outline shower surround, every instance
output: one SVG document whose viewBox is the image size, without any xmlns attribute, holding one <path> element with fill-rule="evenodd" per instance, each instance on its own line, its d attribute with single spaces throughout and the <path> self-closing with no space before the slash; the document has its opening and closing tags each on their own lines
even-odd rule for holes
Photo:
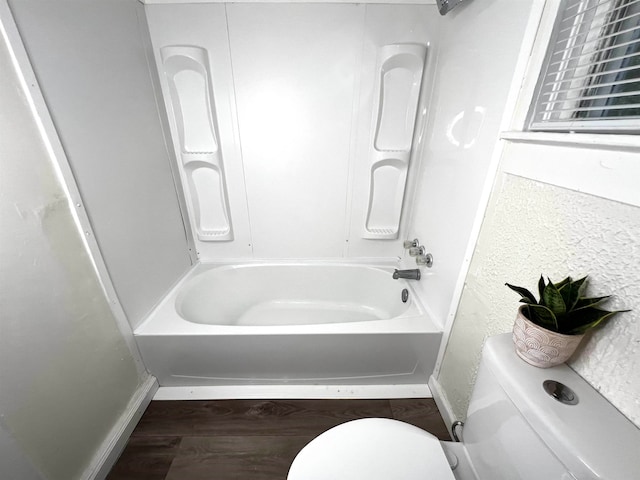
<svg viewBox="0 0 640 480">
<path fill-rule="evenodd" d="M 424 91 L 428 88 L 430 47 L 438 14 L 434 5 L 280 4 L 199 4 L 149 4 L 145 5 L 154 56 L 171 133 L 179 180 L 184 190 L 189 227 L 198 259 L 203 262 L 232 258 L 292 258 L 399 257 L 409 203 L 405 195 L 414 166 L 413 145 L 424 125 L 426 109 Z"/>
<path fill-rule="evenodd" d="M 249 387 L 270 387 L 266 395 L 277 396 L 279 389 L 295 387 L 295 395 L 306 395 L 324 385 L 335 396 L 377 387 L 377 396 L 428 396 L 427 380 L 434 367 L 442 331 L 407 281 L 391 279 L 402 253 L 413 173 L 417 168 L 415 149 L 425 127 L 432 65 L 430 50 L 438 14 L 435 5 L 147 3 L 145 9 L 158 79 L 172 139 L 176 178 L 184 193 L 183 204 L 196 265 L 134 332 L 146 365 L 159 379 L 165 398 L 212 398 L 215 387 Z M 402 303 L 403 289 L 410 293 L 408 303 Z"/>
</svg>

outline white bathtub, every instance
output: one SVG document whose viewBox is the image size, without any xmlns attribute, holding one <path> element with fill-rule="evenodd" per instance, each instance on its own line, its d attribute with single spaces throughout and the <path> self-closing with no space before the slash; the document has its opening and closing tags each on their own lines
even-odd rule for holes
<svg viewBox="0 0 640 480">
<path fill-rule="evenodd" d="M 174 288 L 134 333 L 147 368 L 158 378 L 167 398 L 199 398 L 212 396 L 210 389 L 195 395 L 184 395 L 200 387 L 227 387 L 260 386 L 260 395 L 280 396 L 273 387 L 300 387 L 286 390 L 297 396 L 323 388 L 350 386 L 362 392 L 373 386 L 385 396 L 405 396 L 427 391 L 426 384 L 434 366 L 442 332 L 416 297 L 409 281 L 392 279 L 393 267 L 344 264 L 283 264 L 198 265 Z M 408 301 L 402 302 L 402 289 L 408 289 Z"/>
</svg>

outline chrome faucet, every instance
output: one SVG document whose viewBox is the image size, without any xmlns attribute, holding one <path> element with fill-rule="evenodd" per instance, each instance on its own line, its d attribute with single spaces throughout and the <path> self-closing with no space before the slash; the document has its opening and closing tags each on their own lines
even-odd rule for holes
<svg viewBox="0 0 640 480">
<path fill-rule="evenodd" d="M 410 256 L 415 258 L 416 264 L 430 268 L 433 266 L 433 256 L 431 253 L 427 253 L 424 246 L 420 245 L 420 241 L 416 238 L 417 239 L 404 241 L 403 247 L 408 251 Z M 419 275 L 417 279 L 419 280 Z"/>
<path fill-rule="evenodd" d="M 415 269 L 401 270 L 395 269 L 393 275 L 393 279 L 403 279 L 420 280 L 421 276 L 421 273 L 419 269 Z"/>
</svg>

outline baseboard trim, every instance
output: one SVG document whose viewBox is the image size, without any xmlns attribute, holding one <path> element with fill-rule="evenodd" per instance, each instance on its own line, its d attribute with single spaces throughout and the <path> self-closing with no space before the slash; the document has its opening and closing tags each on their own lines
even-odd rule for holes
<svg viewBox="0 0 640 480">
<path fill-rule="evenodd" d="M 425 384 L 413 384 L 409 385 L 252 385 L 230 386 L 201 386 L 179 387 L 160 387 L 154 396 L 153 400 L 209 400 L 232 399 L 365 399 L 388 398 L 428 398 L 432 396 L 429 387 Z"/>
<path fill-rule="evenodd" d="M 129 403 L 125 411 L 117 422 L 112 428 L 109 434 L 100 447 L 89 466 L 81 477 L 82 480 L 104 480 L 124 449 L 131 434 L 158 389 L 158 384 L 157 379 L 153 376 L 149 375 L 143 384 L 139 387 Z"/>
<path fill-rule="evenodd" d="M 456 417 L 445 393 L 441 386 L 433 375 L 429 379 L 428 386 L 433 395 L 433 398 L 437 406 L 445 424 L 449 427 L 449 435 L 452 435 L 450 430 L 453 423 L 459 419 Z"/>
</svg>

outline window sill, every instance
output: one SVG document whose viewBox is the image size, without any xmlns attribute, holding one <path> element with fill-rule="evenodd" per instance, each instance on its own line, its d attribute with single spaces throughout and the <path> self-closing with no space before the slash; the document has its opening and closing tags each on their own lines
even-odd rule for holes
<svg viewBox="0 0 640 480">
<path fill-rule="evenodd" d="M 611 149 L 640 149 L 640 135 L 614 134 L 572 133 L 536 132 L 510 131 L 501 132 L 500 139 L 521 143 L 557 144 L 567 146 L 604 148 L 611 147 Z"/>
<path fill-rule="evenodd" d="M 637 184 L 640 177 L 640 136 L 625 135 L 529 132 L 510 132 L 502 132 L 500 138 L 506 142 L 500 168 L 502 172 L 628 204 L 640 206 L 640 189 Z"/>
</svg>

